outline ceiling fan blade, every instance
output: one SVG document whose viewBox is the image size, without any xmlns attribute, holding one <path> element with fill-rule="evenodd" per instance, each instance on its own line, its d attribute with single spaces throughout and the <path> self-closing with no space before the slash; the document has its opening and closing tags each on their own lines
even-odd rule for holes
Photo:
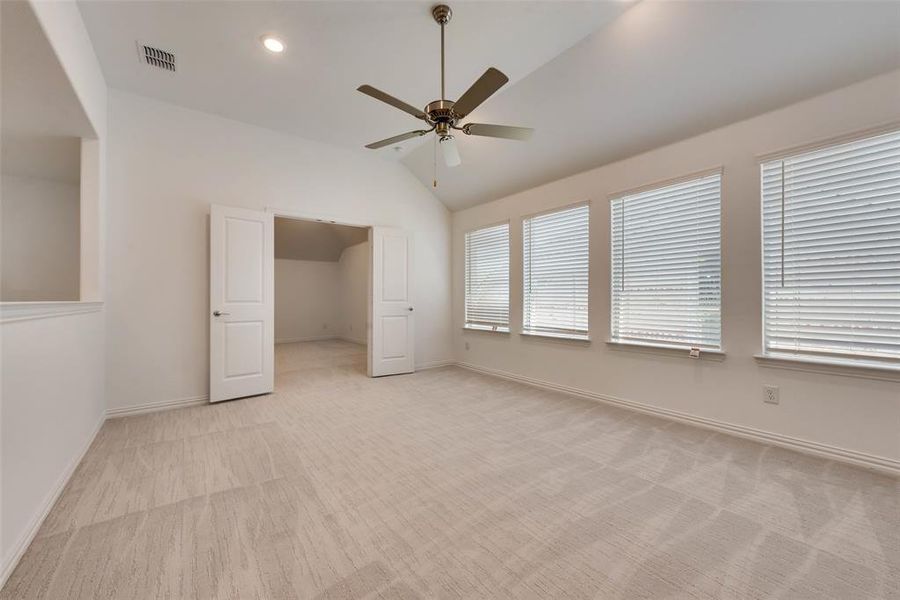
<svg viewBox="0 0 900 600">
<path fill-rule="evenodd" d="M 356 89 L 369 96 L 393 106 L 418 118 L 424 119 L 425 115 L 423 111 L 388 94 L 369 85 L 363 85 Z"/>
<path fill-rule="evenodd" d="M 485 72 L 455 103 L 452 110 L 461 118 L 469 114 L 482 103 L 486 100 L 508 82 L 508 77 L 496 68 L 490 67 Z"/>
<path fill-rule="evenodd" d="M 464 126 L 463 130 L 466 134 L 480 136 L 517 140 L 524 141 L 530 138 L 534 130 L 530 128 L 488 124 L 471 123 Z"/>
<path fill-rule="evenodd" d="M 444 157 L 445 163 L 448 167 L 454 167 L 461 164 L 461 158 L 453 136 L 447 136 L 440 139 L 439 143 Z"/>
<path fill-rule="evenodd" d="M 415 130 L 385 139 L 364 146 L 369 149 L 376 149 L 396 143 L 401 142 L 414 137 L 418 137 L 427 134 L 430 130 Z"/>
</svg>

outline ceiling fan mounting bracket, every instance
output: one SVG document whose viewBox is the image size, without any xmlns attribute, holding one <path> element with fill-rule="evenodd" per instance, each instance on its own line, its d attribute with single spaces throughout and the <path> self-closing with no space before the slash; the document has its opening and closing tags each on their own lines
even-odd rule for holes
<svg viewBox="0 0 900 600">
<path fill-rule="evenodd" d="M 432 15 L 436 22 L 442 25 L 447 24 L 451 20 L 452 16 L 452 11 L 449 6 L 444 4 L 435 5 L 432 9 Z"/>
</svg>

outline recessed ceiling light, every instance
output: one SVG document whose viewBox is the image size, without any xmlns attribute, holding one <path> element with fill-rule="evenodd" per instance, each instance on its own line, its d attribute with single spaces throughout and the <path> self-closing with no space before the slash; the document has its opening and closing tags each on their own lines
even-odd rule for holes
<svg viewBox="0 0 900 600">
<path fill-rule="evenodd" d="M 285 47 L 283 42 L 279 39 L 273 36 L 267 35 L 261 38 L 262 43 L 265 48 L 269 51 L 273 53 L 279 53 L 283 52 Z"/>
</svg>

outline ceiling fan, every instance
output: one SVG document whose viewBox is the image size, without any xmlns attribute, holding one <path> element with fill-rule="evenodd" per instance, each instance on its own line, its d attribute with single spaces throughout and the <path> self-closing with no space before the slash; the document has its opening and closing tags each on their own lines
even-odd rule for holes
<svg viewBox="0 0 900 600">
<path fill-rule="evenodd" d="M 527 140 L 534 131 L 529 128 L 490 124 L 472 123 L 462 124 L 461 121 L 486 100 L 508 82 L 508 77 L 496 68 L 491 67 L 456 101 L 446 100 L 444 65 L 444 28 L 453 15 L 449 6 L 441 4 L 433 7 L 432 16 L 441 28 L 441 99 L 430 102 L 421 110 L 369 85 L 359 86 L 358 91 L 397 108 L 425 122 L 430 128 L 411 131 L 366 145 L 370 149 L 377 149 L 413 138 L 422 136 L 434 131 L 438 138 L 446 164 L 451 167 L 459 165 L 461 161 L 452 131 L 460 131 L 469 135 L 518 140 Z"/>
</svg>

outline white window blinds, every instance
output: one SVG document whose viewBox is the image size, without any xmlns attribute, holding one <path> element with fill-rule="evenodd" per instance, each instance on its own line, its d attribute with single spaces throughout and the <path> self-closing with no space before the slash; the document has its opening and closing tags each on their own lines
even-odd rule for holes
<svg viewBox="0 0 900 600">
<path fill-rule="evenodd" d="M 563 337 L 588 338 L 589 226 L 589 205 L 582 205 L 528 218 L 523 221 L 524 281 L 523 332 Z"/>
<path fill-rule="evenodd" d="M 766 352 L 843 359 L 890 361 L 900 360 L 900 135 L 897 131 L 767 162 L 761 165 L 763 218 L 764 342 Z"/>
<path fill-rule="evenodd" d="M 465 236 L 465 323 L 467 327 L 481 328 L 495 330 L 508 330 L 509 318 L 509 227 L 507 223 L 468 232 Z"/>
<path fill-rule="evenodd" d="M 721 349 L 721 251 L 720 206 L 721 173 L 698 178 L 613 199 L 611 203 L 611 336 L 613 341 L 632 343 L 713 349 Z"/>
</svg>

